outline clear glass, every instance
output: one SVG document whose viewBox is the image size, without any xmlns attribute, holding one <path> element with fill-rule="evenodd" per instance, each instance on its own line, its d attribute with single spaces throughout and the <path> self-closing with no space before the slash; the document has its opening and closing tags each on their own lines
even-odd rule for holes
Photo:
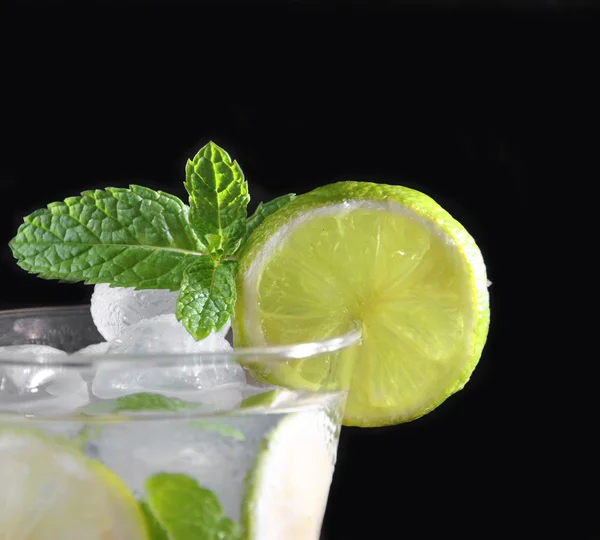
<svg viewBox="0 0 600 540">
<path fill-rule="evenodd" d="M 57 438 L 114 472 L 137 501 L 145 502 L 147 481 L 159 473 L 184 474 L 215 495 L 224 515 L 250 538 L 318 540 L 334 465 L 347 388 L 360 337 L 358 326 L 344 335 L 318 342 L 217 353 L 122 356 L 98 354 L 72 354 L 84 347 L 104 341 L 96 329 L 87 306 L 0 311 L 0 461 L 2 460 L 2 435 L 29 432 L 44 439 Z M 136 410 L 136 404 L 123 405 L 123 396 L 143 392 L 169 397 L 168 410 Z M 245 384 L 221 384 L 212 375 L 243 366 Z M 15 353 L 11 346 L 28 344 L 47 345 L 66 352 L 62 355 L 49 354 L 44 350 Z M 13 451 L 10 458 L 27 469 L 38 470 L 27 460 L 40 459 L 33 451 L 16 458 Z M 0 508 L 0 532 L 14 526 L 14 514 Z M 287 388 L 282 390 L 268 382 L 258 382 L 250 373 L 263 377 L 263 381 L 285 381 Z M 44 513 L 60 512 L 51 499 L 44 506 Z M 318 462 L 325 454 L 328 467 Z M 214 386 L 204 384 L 207 379 L 215 380 Z"/>
</svg>

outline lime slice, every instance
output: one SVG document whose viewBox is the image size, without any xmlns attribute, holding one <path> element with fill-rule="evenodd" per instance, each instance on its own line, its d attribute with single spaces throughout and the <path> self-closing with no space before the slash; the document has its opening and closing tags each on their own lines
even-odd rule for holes
<svg viewBox="0 0 600 540">
<path fill-rule="evenodd" d="M 345 425 L 380 426 L 410 421 L 427 413 L 465 385 L 480 357 L 486 339 L 489 321 L 489 304 L 485 266 L 479 248 L 464 227 L 427 195 L 405 187 L 353 182 L 343 182 L 319 188 L 297 198 L 267 218 L 251 235 L 241 254 L 237 285 L 238 298 L 234 328 L 236 347 L 303 342 L 335 336 L 350 329 L 354 320 L 362 324 L 363 340 L 353 374 L 344 421 Z M 301 381 L 311 382 L 317 387 L 321 381 L 313 366 L 302 373 L 302 363 L 290 363 L 283 368 L 252 372 L 254 376 L 269 383 L 292 387 L 302 386 Z"/>
<path fill-rule="evenodd" d="M 261 448 L 254 468 L 248 478 L 248 485 L 243 505 L 243 520 L 248 540 L 318 540 L 325 510 L 335 462 L 335 427 L 325 412 L 313 410 L 288 415 L 279 422 Z"/>
<path fill-rule="evenodd" d="M 28 432 L 0 430 L 0 475 L 2 486 L 0 493 L 0 540 L 146 540 L 147 535 L 143 517 L 134 498 L 116 475 L 100 464 L 85 457 L 81 452 L 58 441 Z"/>
</svg>

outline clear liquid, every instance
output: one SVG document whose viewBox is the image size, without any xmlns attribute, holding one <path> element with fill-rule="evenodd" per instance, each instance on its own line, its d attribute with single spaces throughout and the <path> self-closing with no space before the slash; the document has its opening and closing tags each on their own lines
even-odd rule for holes
<svg viewBox="0 0 600 540">
<path fill-rule="evenodd" d="M 331 474 L 335 462 L 345 394 L 337 393 L 319 394 L 295 394 L 295 398 L 286 400 L 285 406 L 273 408 L 240 409 L 210 416 L 202 416 L 196 411 L 162 413 L 138 413 L 137 418 L 120 422 L 108 422 L 93 418 L 88 422 L 32 419 L 7 422 L 0 417 L 0 427 L 18 424 L 19 428 L 30 427 L 70 441 L 79 447 L 90 458 L 100 462 L 116 474 L 129 489 L 136 499 L 143 501 L 145 496 L 144 485 L 148 478 L 158 473 L 180 473 L 193 478 L 202 487 L 210 490 L 216 495 L 225 515 L 235 522 L 240 522 L 245 499 L 248 495 L 248 477 L 254 473 L 257 460 L 264 458 L 264 452 L 293 452 L 294 478 L 309 479 L 314 465 L 304 444 L 296 448 L 293 441 L 281 449 L 268 443 L 284 421 L 304 418 L 310 422 L 324 418 L 321 444 L 325 443 L 331 463 Z M 323 500 L 323 506 L 316 517 L 319 527 L 323 517 L 331 478 L 319 484 L 322 493 L 313 493 L 315 500 Z M 296 512 L 302 512 L 302 496 L 296 502 L 292 494 L 289 506 Z M 282 481 L 289 481 L 284 469 L 278 472 Z M 302 486 L 291 487 L 291 492 L 302 493 Z M 318 534 L 313 537 L 301 537 L 305 540 L 318 540 Z M 295 436 L 305 444 L 302 432 Z"/>
</svg>

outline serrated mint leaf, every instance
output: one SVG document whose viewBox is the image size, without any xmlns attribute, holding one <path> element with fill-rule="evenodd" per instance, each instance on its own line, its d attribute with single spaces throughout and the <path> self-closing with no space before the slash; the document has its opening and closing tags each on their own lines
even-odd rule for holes
<svg viewBox="0 0 600 540">
<path fill-rule="evenodd" d="M 167 533 L 156 519 L 147 503 L 143 501 L 139 503 L 139 507 L 144 517 L 146 525 L 147 531 L 147 536 L 148 540 L 170 540 L 170 539 Z"/>
<path fill-rule="evenodd" d="M 297 195 L 292 193 L 278 197 L 266 203 L 260 202 L 254 213 L 247 221 L 246 234 L 244 238 L 244 242 L 250 235 L 264 220 L 267 217 L 279 209 L 287 204 L 295 198 Z"/>
<path fill-rule="evenodd" d="M 183 401 L 177 398 L 168 397 L 161 394 L 141 392 L 113 399 L 100 400 L 91 402 L 79 409 L 78 413 L 85 417 L 104 415 L 127 411 L 179 411 L 189 409 L 197 409 L 202 407 L 201 404 Z"/>
<path fill-rule="evenodd" d="M 191 422 L 192 425 L 201 429 L 205 430 L 212 431 L 221 435 L 232 438 L 239 441 L 244 441 L 245 437 L 243 433 L 238 429 L 228 424 L 211 422 L 208 422 L 197 420 Z"/>
<path fill-rule="evenodd" d="M 199 258 L 185 269 L 177 302 L 176 313 L 177 318 L 197 341 L 209 335 L 211 331 L 221 329 L 232 315 L 236 298 L 235 277 L 237 266 L 236 261 L 226 260 L 217 263 L 206 257 Z"/>
<path fill-rule="evenodd" d="M 141 289 L 159 288 L 177 290 L 181 282 L 184 268 L 202 253 L 203 248 L 189 222 L 189 209 L 178 197 L 132 184 L 129 188 L 111 188 L 81 192 L 81 196 L 68 198 L 61 202 L 55 202 L 28 215 L 9 245 L 22 268 L 45 279 L 56 279 L 68 282 L 83 281 L 88 284 L 107 283 L 124 287 L 134 286 Z"/>
<path fill-rule="evenodd" d="M 200 408 L 199 404 L 187 402 L 179 399 L 165 396 L 160 394 L 150 393 L 138 393 L 120 397 L 115 400 L 112 408 L 112 412 L 130 411 L 154 411 L 158 410 L 167 411 L 178 411 L 187 409 Z"/>
<path fill-rule="evenodd" d="M 200 486 L 194 479 L 182 474 L 159 473 L 148 478 L 145 483 L 146 501 L 152 514 L 167 533 L 170 540 L 241 540 L 243 532 L 241 526 L 225 516 L 217 498 L 213 492 Z"/>
<path fill-rule="evenodd" d="M 231 160 L 227 152 L 214 143 L 209 141 L 186 165 L 186 177 L 185 186 L 190 198 L 190 220 L 205 249 L 215 259 L 232 254 L 237 250 L 246 232 L 246 211 L 249 200 L 248 187 L 242 171 L 237 162 Z"/>
</svg>

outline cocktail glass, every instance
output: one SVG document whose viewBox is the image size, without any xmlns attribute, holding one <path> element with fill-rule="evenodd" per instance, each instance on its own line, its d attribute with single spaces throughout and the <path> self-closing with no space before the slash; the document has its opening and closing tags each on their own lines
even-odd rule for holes
<svg viewBox="0 0 600 540">
<path fill-rule="evenodd" d="M 100 354 L 72 354 L 85 346 L 103 341 L 90 316 L 89 306 L 0 311 L 0 441 L 3 433 L 33 433 L 60 439 L 113 472 L 141 505 L 145 504 L 148 479 L 162 473 L 185 475 L 215 496 L 223 512 L 243 538 L 263 540 L 318 540 L 333 472 L 347 388 L 361 333 L 357 327 L 342 335 L 318 342 L 216 353 L 115 356 Z M 285 389 L 256 381 L 247 370 L 248 366 L 276 381 L 279 370 L 286 370 L 286 381 L 292 380 L 294 387 Z M 42 344 L 65 351 L 65 355 L 14 352 L 13 345 Z M 142 393 L 167 397 L 155 408 L 122 398 Z M 219 372 L 238 369 L 244 365 L 245 382 L 219 384 Z M 14 527 L 15 515 L 0 508 L 0 531 Z M 50 513 L 57 511 L 50 497 L 43 511 Z M 26 452 L 18 463 L 27 470 L 28 464 Z"/>
</svg>

